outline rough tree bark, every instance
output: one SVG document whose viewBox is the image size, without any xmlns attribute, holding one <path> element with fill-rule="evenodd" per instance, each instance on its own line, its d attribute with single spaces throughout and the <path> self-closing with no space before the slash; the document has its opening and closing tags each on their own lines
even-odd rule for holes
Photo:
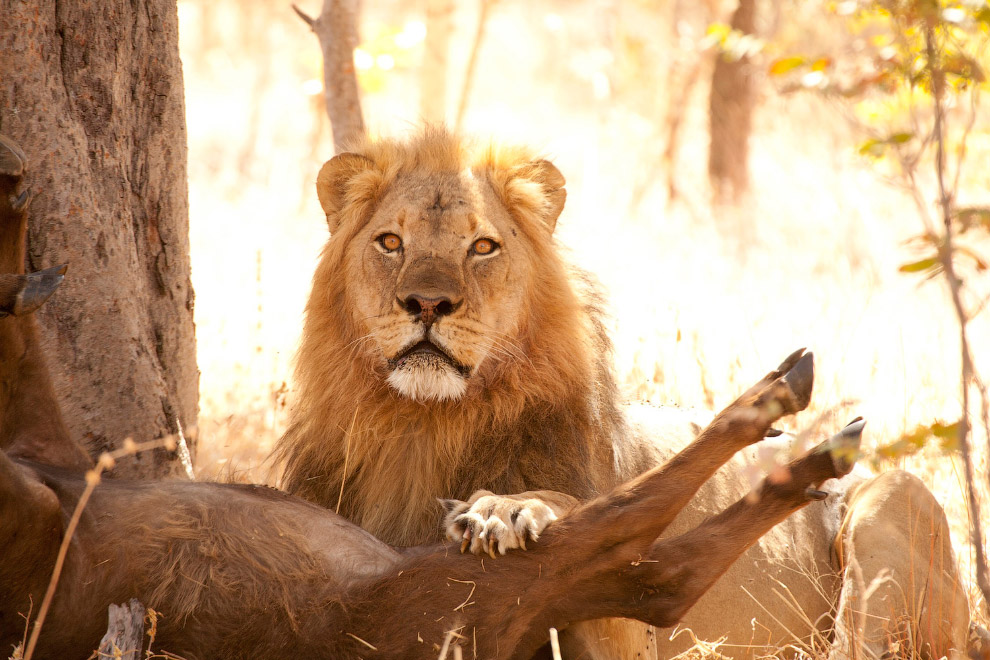
<svg viewBox="0 0 990 660">
<path fill-rule="evenodd" d="M 144 441 L 196 426 L 198 387 L 190 275 L 183 82 L 178 52 L 177 14 L 174 0 L 76 2 L 0 0 L 0 130 L 21 145 L 29 160 L 26 183 L 31 189 L 28 266 L 31 271 L 67 261 L 70 270 L 60 291 L 39 314 L 49 361 L 70 433 L 93 454 L 120 446 L 127 437 Z M 162 449 L 122 461 L 116 473 L 142 477 L 166 475 L 178 469 L 175 455 Z"/>
<path fill-rule="evenodd" d="M 317 36 L 323 53 L 324 75 L 324 90 L 327 112 L 331 122 L 336 154 L 347 150 L 347 145 L 352 144 L 363 137 L 365 131 L 360 101 L 360 97 L 353 58 L 353 53 L 359 42 L 357 26 L 360 9 L 360 0 L 325 0 L 320 15 L 314 19 L 293 4 L 294 10 L 310 27 Z"/>
<path fill-rule="evenodd" d="M 749 183 L 748 160 L 748 145 L 751 129 L 754 98 L 752 86 L 752 64 L 747 56 L 736 59 L 731 59 L 723 55 L 717 58 L 712 78 L 709 111 L 710 129 L 709 176 L 715 198 L 719 202 L 738 202 L 746 191 Z M 740 0 L 730 22 L 731 28 L 744 34 L 753 34 L 755 30 L 755 0 Z"/>
</svg>

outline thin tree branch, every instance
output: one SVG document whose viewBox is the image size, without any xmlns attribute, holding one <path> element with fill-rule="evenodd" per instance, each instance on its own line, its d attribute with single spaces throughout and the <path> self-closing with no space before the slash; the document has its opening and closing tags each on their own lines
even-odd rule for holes
<svg viewBox="0 0 990 660">
<path fill-rule="evenodd" d="M 956 169 L 950 193 L 954 199 L 958 190 L 959 182 L 967 149 L 967 145 L 968 139 L 975 125 L 977 117 L 977 111 L 979 103 L 979 94 L 978 87 L 974 86 L 970 92 L 970 116 L 962 134 L 957 152 L 957 156 Z"/>
<path fill-rule="evenodd" d="M 934 222 L 924 200 L 917 182 L 915 172 L 915 165 L 905 158 L 901 158 L 901 166 L 909 182 L 907 189 L 911 196 L 917 208 L 919 215 L 925 227 L 926 235 L 930 237 L 937 236 Z"/>
<path fill-rule="evenodd" d="M 953 201 L 945 185 L 945 133 L 943 99 L 945 82 L 943 69 L 938 65 L 940 54 L 936 41 L 935 22 L 939 19 L 933 14 L 925 19 L 925 45 L 934 106 L 934 132 L 936 151 L 935 172 L 938 184 L 939 200 L 945 232 L 939 254 L 959 325 L 962 368 L 961 378 L 962 412 L 959 424 L 959 440 L 964 464 L 971 521 L 971 534 L 976 556 L 977 582 L 986 602 L 990 602 L 990 582 L 983 545 L 983 535 L 979 507 L 976 497 L 974 476 L 969 444 L 970 427 L 969 414 L 969 388 L 975 376 L 967 333 L 968 318 L 961 297 L 962 284 L 955 272 L 953 260 L 952 209 Z"/>
<path fill-rule="evenodd" d="M 314 19 L 304 12 L 296 5 L 292 3 L 291 7 L 302 20 L 309 26 L 311 30 L 315 28 L 314 27 L 315 19 Z"/>
<path fill-rule="evenodd" d="M 340 153 L 350 145 L 362 139 L 365 131 L 360 101 L 360 96 L 353 57 L 353 53 L 358 44 L 357 20 L 359 13 L 359 0 L 325 0 L 320 14 L 315 20 L 293 4 L 293 9 L 300 18 L 309 25 L 318 38 L 323 55 L 324 77 L 324 93 L 327 113 L 330 119 L 336 153 Z"/>
</svg>

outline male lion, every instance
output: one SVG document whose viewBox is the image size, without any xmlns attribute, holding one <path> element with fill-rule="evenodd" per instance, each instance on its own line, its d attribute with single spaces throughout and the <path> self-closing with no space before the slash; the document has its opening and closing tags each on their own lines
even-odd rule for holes
<svg viewBox="0 0 990 660">
<path fill-rule="evenodd" d="M 523 149 L 472 146 L 441 129 L 427 128 L 411 139 L 370 142 L 330 160 L 320 171 L 316 187 L 332 233 L 315 273 L 296 370 L 298 396 L 289 428 L 276 449 L 288 491 L 337 511 L 391 544 L 419 544 L 442 538 L 444 509 L 437 499 L 450 500 L 445 532 L 477 552 L 504 552 L 536 539 L 544 527 L 574 504 L 660 463 L 693 438 L 698 428 L 686 412 L 619 404 L 598 293 L 585 274 L 564 264 L 551 233 L 565 201 L 564 178 L 554 166 Z M 836 654 L 851 655 L 861 647 L 876 656 L 892 651 L 938 657 L 964 649 L 969 618 L 941 508 L 920 481 L 901 471 L 871 479 L 847 478 L 830 488 L 835 494 L 777 527 L 738 561 L 682 622 L 700 639 L 726 639 L 720 651 L 736 656 L 759 655 L 791 643 L 802 649 L 831 643 Z M 576 626 L 561 638 L 566 657 L 630 658 L 639 653 L 668 657 L 691 643 L 684 634 L 671 641 L 635 622 Z M 707 484 L 668 533 L 676 534 L 731 503 L 747 490 L 736 459 Z"/>
</svg>

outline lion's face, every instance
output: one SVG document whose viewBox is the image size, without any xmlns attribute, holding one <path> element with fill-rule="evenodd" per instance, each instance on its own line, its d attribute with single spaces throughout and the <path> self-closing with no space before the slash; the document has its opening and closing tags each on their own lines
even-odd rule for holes
<svg viewBox="0 0 990 660">
<path fill-rule="evenodd" d="M 403 396 L 419 401 L 454 400 L 464 396 L 472 379 L 483 379 L 485 371 L 495 368 L 500 358 L 519 351 L 516 338 L 530 276 L 532 258 L 527 242 L 486 180 L 475 177 L 469 170 L 459 174 L 414 174 L 403 179 L 403 185 L 386 194 L 365 226 L 351 238 L 346 253 L 349 295 L 355 323 L 373 346 L 370 354 L 379 358 L 376 370 L 384 374 L 388 385 Z"/>
<path fill-rule="evenodd" d="M 420 146 L 395 154 L 389 144 L 369 146 L 363 154 L 343 153 L 325 164 L 316 183 L 332 234 L 313 289 L 336 290 L 334 302 L 312 298 L 309 312 L 312 322 L 327 321 L 318 333 L 333 334 L 384 384 L 405 398 L 421 402 L 453 401 L 478 394 L 521 363 L 530 364 L 528 353 L 541 326 L 533 317 L 554 317 L 569 289 L 550 237 L 565 198 L 563 177 L 551 163 L 510 153 L 511 158 L 487 151 L 480 160 L 468 155 L 450 135 L 425 135 Z M 542 333 L 544 342 L 554 341 L 550 334 Z M 339 336 L 343 324 L 350 336 Z M 350 359 L 338 351 L 335 359 Z"/>
</svg>

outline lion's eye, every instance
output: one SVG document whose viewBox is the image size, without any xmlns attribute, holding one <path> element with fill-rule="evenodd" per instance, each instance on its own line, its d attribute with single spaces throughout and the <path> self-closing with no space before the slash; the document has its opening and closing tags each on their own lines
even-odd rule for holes
<svg viewBox="0 0 990 660">
<path fill-rule="evenodd" d="M 378 242 L 386 252 L 393 252 L 397 250 L 403 245 L 400 237 L 391 233 L 387 233 L 378 237 Z"/>
<path fill-rule="evenodd" d="M 472 246 L 471 250 L 473 254 L 480 255 L 487 255 L 492 253 L 500 246 L 492 239 L 483 238 L 475 241 Z"/>
</svg>

